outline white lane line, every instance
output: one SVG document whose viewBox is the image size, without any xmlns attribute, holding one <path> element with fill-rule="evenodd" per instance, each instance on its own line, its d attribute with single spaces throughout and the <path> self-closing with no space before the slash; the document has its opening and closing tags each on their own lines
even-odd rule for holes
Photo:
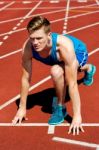
<svg viewBox="0 0 99 150">
<path fill-rule="evenodd" d="M 3 2 L 4 1 L 0 2 L 1 5 L 5 3 Z"/>
<path fill-rule="evenodd" d="M 64 23 L 63 28 L 63 33 L 64 35 L 67 31 L 67 24 L 69 12 L 70 6 L 70 0 L 68 0 L 67 3 L 66 10 Z"/>
<path fill-rule="evenodd" d="M 53 137 L 52 140 L 57 142 L 61 142 L 71 144 L 78 145 L 86 147 L 96 148 L 99 147 L 99 144 L 91 143 L 80 141 L 74 140 L 63 138 L 57 137 Z"/>
<path fill-rule="evenodd" d="M 41 126 L 40 127 L 46 126 L 44 127 L 49 127 L 49 124 L 47 123 L 21 123 L 21 126 L 39 126 L 37 127 Z M 82 123 L 82 126 L 85 127 L 97 127 L 98 128 L 99 127 L 99 123 Z M 67 127 L 71 125 L 68 123 L 62 123 L 54 126 L 57 127 Z M 9 126 L 13 126 L 13 124 L 11 123 L 0 123 L 0 126 L 6 126 L 4 127 Z M 20 126 L 20 124 L 16 124 L 15 126 Z"/>
<path fill-rule="evenodd" d="M 9 22 L 19 20 L 23 18 L 24 17 L 20 17 L 18 18 L 17 18 L 6 20 L 0 22 L 0 24 Z M 65 11 L 65 9 L 62 10 L 54 11 L 52 11 L 43 13 L 35 14 L 38 15 L 42 15 L 49 14 L 57 12 Z M 81 6 L 75 7 L 71 7 L 70 10 L 75 9 L 86 7 L 90 7 L 89 6 L 91 7 L 95 5 L 96 7 L 96 4 L 92 4 L 92 5 Z M 32 15 L 26 18 L 31 18 L 36 15 Z M 86 12 L 85 14 L 87 14 Z M 88 13 L 89 13 L 89 12 L 88 11 Z"/>
<path fill-rule="evenodd" d="M 49 76 L 41 80 L 29 88 L 29 91 L 32 91 L 33 90 L 45 82 L 51 79 L 51 76 Z M 15 101 L 20 98 L 20 94 L 18 94 L 18 95 L 6 102 L 0 106 L 0 110 L 1 110 L 7 106 Z"/>
<path fill-rule="evenodd" d="M 12 31 L 13 29 L 13 31 L 17 29 L 16 25 L 15 27 L 13 27 Z"/>
<path fill-rule="evenodd" d="M 90 52 L 88 55 L 89 56 L 90 56 L 95 53 L 98 52 L 99 52 L 99 48 L 95 49 L 95 50 Z"/>
<path fill-rule="evenodd" d="M 3 39 L 4 40 L 8 39 L 9 36 L 7 35 L 8 36 L 4 36 Z"/>
<path fill-rule="evenodd" d="M 24 16 L 23 19 L 27 19 L 25 18 L 29 17 L 30 14 L 37 9 L 37 8 L 42 2 L 42 0 L 40 1 L 39 2 L 36 6 L 35 4 L 35 7 L 31 8 L 33 9 L 27 13 L 28 14 Z"/>
<path fill-rule="evenodd" d="M 0 40 L 0 47 L 3 43 L 2 40 L 1 42 Z"/>
<path fill-rule="evenodd" d="M 65 9 L 63 9 L 61 10 L 49 11 L 47 12 L 36 14 L 37 15 L 42 15 L 55 13 L 65 11 Z M 9 22 L 16 21 L 22 19 L 22 17 L 18 17 L 20 18 L 9 19 L 9 20 L 0 21 L 0 24 Z M 29 15 L 31 16 L 27 17 L 28 18 L 32 18 L 32 17 L 36 15 Z"/>
<path fill-rule="evenodd" d="M 22 3 L 25 4 L 29 4 L 33 2 L 31 1 L 23 1 Z"/>
<path fill-rule="evenodd" d="M 42 3 L 42 1 L 40 1 L 35 5 L 35 7 L 32 8 L 22 19 L 22 21 L 20 21 L 20 26 L 21 24 L 26 18 L 29 17 L 29 16 L 32 12 L 35 11 L 35 9 L 37 9 L 38 6 Z M 17 23 L 15 27 L 12 28 L 12 30 L 8 32 L 8 35 L 7 35 L 8 36 L 7 38 L 6 37 L 3 37 L 3 40 L 5 40 L 8 39 L 9 36 L 12 34 L 9 34 L 9 32 L 11 32 L 11 31 L 16 31 L 17 28 L 18 28 L 19 25 L 19 23 L 18 24 Z M 3 42 L 4 42 L 4 41 Z M 3 43 L 2 43 L 3 44 Z"/>
<path fill-rule="evenodd" d="M 20 98 L 20 94 L 18 94 L 18 95 L 9 100 L 0 106 L 0 110 L 1 110 L 7 106 L 15 101 Z M 39 86 L 45 82 L 46 82 L 51 79 L 51 78 L 50 74 L 49 76 L 43 79 L 34 85 L 30 87 L 29 91 L 33 90 L 34 89 Z M 98 48 L 94 50 L 88 54 L 90 56 L 95 53 L 98 52 L 99 52 L 99 48 Z"/>
<path fill-rule="evenodd" d="M 84 29 L 91 27 L 92 27 L 99 24 L 99 22 L 97 22 L 97 23 L 89 25 L 90 26 L 84 26 L 84 27 L 73 30 L 72 30 L 68 32 L 67 33 L 67 34 L 71 33 Z M 3 59 L 7 57 L 17 53 L 21 51 L 22 49 L 18 50 L 17 50 L 13 52 L 0 56 L 0 59 Z M 2 46 L 2 40 L 0 43 Z M 51 22 L 54 23 L 56 21 Z M 26 29 L 22 29 L 22 31 L 24 30 Z M 59 21 L 59 20 L 58 19 L 58 21 Z M 9 33 L 10 35 L 10 32 Z M 11 33 L 12 33 L 12 32 L 11 31 Z"/>
<path fill-rule="evenodd" d="M 95 26 L 99 25 L 99 22 L 96 22 L 96 23 L 85 26 L 82 27 L 68 32 L 69 33 L 73 33 L 78 31 L 81 30 Z"/>
<path fill-rule="evenodd" d="M 82 15 L 74 15 L 68 18 L 68 19 L 80 17 L 86 15 L 94 14 L 95 13 L 99 13 L 99 11 L 93 11 L 95 12 L 80 14 Z M 59 19 L 51 21 L 51 23 L 62 21 L 64 20 L 64 18 L 60 18 L 62 19 Z M 26 28 L 22 28 L 20 29 L 19 29 L 15 31 L 12 32 L 14 33 L 19 32 L 25 30 L 26 30 Z M 4 33 L 1 33 L 0 36 L 4 36 L 10 33 L 8 32 Z M 23 22 L 21 19 L 20 23 L 22 21 L 23 23 L 24 19 Z"/>
<path fill-rule="evenodd" d="M 50 0 L 50 3 L 59 3 L 59 0 Z"/>
<path fill-rule="evenodd" d="M 2 8 L 0 8 L 0 11 L 4 10 L 8 7 L 14 4 L 15 2 L 16 1 L 12 1 L 12 2 L 8 4 Z"/>
<path fill-rule="evenodd" d="M 18 53 L 22 51 L 22 49 L 18 49 L 18 50 L 12 52 L 4 55 L 2 56 L 0 56 L 0 59 L 2 59 L 12 55 Z M 3 43 L 2 41 L 1 45 Z"/>
<path fill-rule="evenodd" d="M 54 134 L 55 130 L 55 125 L 49 125 L 48 128 L 48 134 Z"/>
</svg>

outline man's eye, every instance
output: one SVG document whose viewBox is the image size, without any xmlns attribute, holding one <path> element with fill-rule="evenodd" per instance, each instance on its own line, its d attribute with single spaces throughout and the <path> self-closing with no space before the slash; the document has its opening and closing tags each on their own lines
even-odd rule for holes
<svg viewBox="0 0 99 150">
<path fill-rule="evenodd" d="M 35 39 L 31 38 L 29 39 L 33 41 Z"/>
<path fill-rule="evenodd" d="M 39 40 L 43 38 L 40 37 L 36 39 L 38 39 Z"/>
</svg>

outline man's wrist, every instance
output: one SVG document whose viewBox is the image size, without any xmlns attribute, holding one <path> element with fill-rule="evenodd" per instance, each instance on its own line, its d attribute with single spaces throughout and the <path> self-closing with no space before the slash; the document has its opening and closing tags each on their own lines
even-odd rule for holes
<svg viewBox="0 0 99 150">
<path fill-rule="evenodd" d="M 25 104 L 21 104 L 20 103 L 19 108 L 26 109 L 26 105 Z"/>
</svg>

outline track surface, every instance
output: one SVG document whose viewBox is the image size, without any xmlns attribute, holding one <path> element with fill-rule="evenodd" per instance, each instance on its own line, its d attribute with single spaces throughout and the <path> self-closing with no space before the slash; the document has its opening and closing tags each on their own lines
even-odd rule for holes
<svg viewBox="0 0 99 150">
<path fill-rule="evenodd" d="M 4 150 L 6 149 L 11 150 L 15 149 L 16 150 L 22 149 L 27 150 L 37 150 L 41 149 L 44 150 L 48 149 L 59 150 L 65 150 L 63 149 L 72 150 L 72 149 L 79 150 L 85 150 L 96 149 L 96 145 L 93 149 L 91 144 L 95 144 L 99 145 L 99 105 L 99 95 L 98 91 L 99 73 L 99 38 L 98 40 L 99 32 L 99 9 L 98 0 L 94 1 L 96 0 L 81 3 L 73 0 L 71 0 L 69 6 L 69 10 L 67 7 L 67 1 L 61 0 L 56 3 L 52 3 L 51 0 L 41 1 L 5 1 L 0 1 L 0 67 L 0 107 L 0 150 Z M 85 133 L 82 133 L 78 136 L 68 135 L 68 123 L 66 120 L 61 126 L 51 127 L 47 124 L 49 118 L 51 114 L 51 106 L 52 98 L 55 94 L 52 81 L 50 78 L 50 67 L 38 62 L 33 59 L 33 78 L 31 83 L 31 87 L 28 99 L 27 117 L 30 119 L 21 126 L 12 127 L 11 122 L 16 113 L 17 109 L 17 105 L 19 98 L 20 88 L 21 66 L 21 56 L 22 46 L 28 36 L 28 34 L 26 30 L 26 26 L 28 22 L 33 16 L 39 14 L 40 14 L 48 18 L 52 22 L 51 27 L 53 32 L 64 33 L 66 32 L 72 35 L 77 37 L 82 40 L 87 44 L 89 55 L 89 62 L 93 63 L 97 68 L 97 72 L 96 72 L 93 85 L 89 87 L 84 86 L 80 81 L 79 84 L 79 89 L 81 97 L 82 109 L 83 122 L 85 126 Z M 78 141 L 79 145 L 66 143 L 56 142 L 51 139 L 54 137 L 60 137 L 73 140 L 81 141 L 89 143 L 89 147 L 85 146 L 81 146 Z M 66 105 L 70 116 L 72 116 L 71 102 L 67 102 Z M 78 74 L 78 81 L 83 77 L 83 74 Z"/>
</svg>

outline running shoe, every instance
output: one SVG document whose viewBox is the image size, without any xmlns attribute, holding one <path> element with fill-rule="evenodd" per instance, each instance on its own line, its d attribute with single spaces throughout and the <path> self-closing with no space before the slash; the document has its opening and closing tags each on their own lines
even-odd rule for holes
<svg viewBox="0 0 99 150">
<path fill-rule="evenodd" d="M 65 106 L 59 105 L 55 103 L 53 103 L 57 105 L 52 105 L 52 114 L 48 122 L 48 124 L 52 125 L 56 125 L 62 123 L 63 122 L 65 117 L 67 116 L 67 112 Z M 57 98 L 53 98 L 54 102 L 56 102 L 54 101 L 58 99 Z"/>
<path fill-rule="evenodd" d="M 96 71 L 96 67 L 94 65 L 90 65 L 90 69 L 91 68 L 89 72 L 85 72 L 84 81 L 83 79 L 83 84 L 87 85 L 85 86 L 90 86 L 93 82 L 93 77 Z"/>
</svg>

